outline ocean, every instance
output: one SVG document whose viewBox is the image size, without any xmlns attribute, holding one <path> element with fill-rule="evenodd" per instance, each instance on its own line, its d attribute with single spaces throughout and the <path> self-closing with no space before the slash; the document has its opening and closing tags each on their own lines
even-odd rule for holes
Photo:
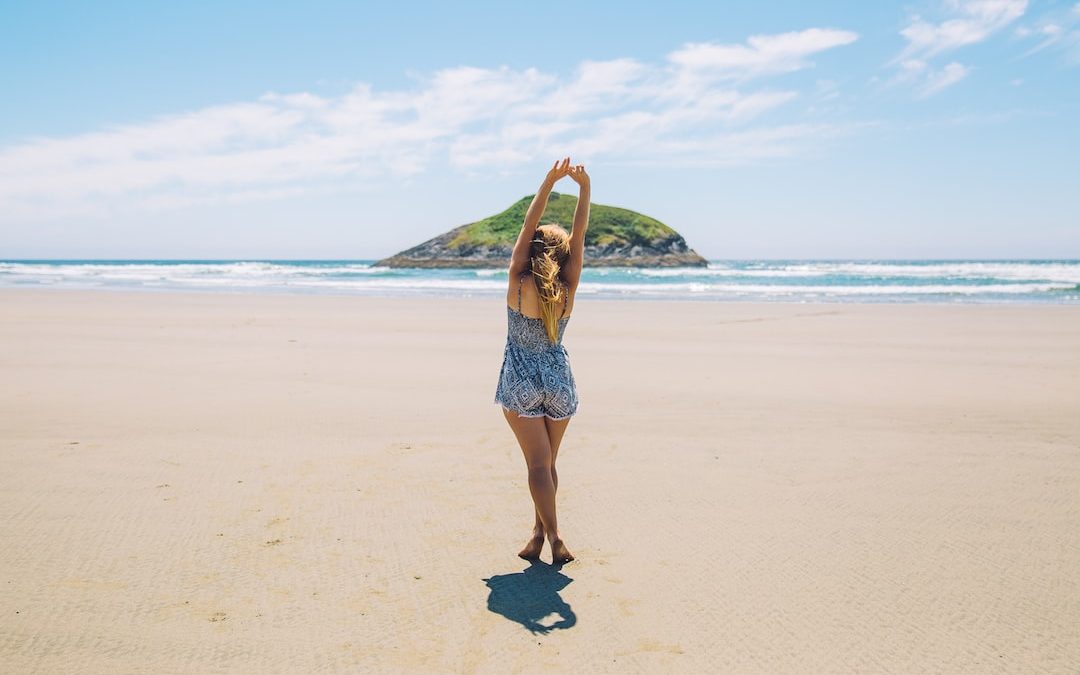
<svg viewBox="0 0 1080 675">
<path fill-rule="evenodd" d="M 584 268 L 578 298 L 735 301 L 930 303 L 1013 303 L 1080 304 L 1080 260 L 712 260 L 705 268 Z M 393 269 L 373 266 L 372 260 L 1 260 L 0 265 L 0 288 L 122 289 L 152 292 L 177 291 L 412 296 L 499 297 L 507 288 L 506 268 L 465 270 Z"/>
</svg>

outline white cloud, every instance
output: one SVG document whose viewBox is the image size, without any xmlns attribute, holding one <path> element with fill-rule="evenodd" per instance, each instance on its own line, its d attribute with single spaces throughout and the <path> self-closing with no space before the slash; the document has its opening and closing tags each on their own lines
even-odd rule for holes
<svg viewBox="0 0 1080 675">
<path fill-rule="evenodd" d="M 816 53 L 854 42 L 858 37 L 856 33 L 844 30 L 814 28 L 805 30 L 774 35 L 752 35 L 745 44 L 690 43 L 668 56 L 670 61 L 696 74 L 721 78 L 740 79 L 789 72 L 808 67 L 807 57 Z"/>
<path fill-rule="evenodd" d="M 890 78 L 884 81 L 877 77 L 871 78 L 870 84 L 877 84 L 882 87 L 888 87 L 898 85 L 911 85 L 916 83 L 928 73 L 929 65 L 927 62 L 920 59 L 906 59 L 895 66 L 898 72 Z"/>
<path fill-rule="evenodd" d="M 928 73 L 920 90 L 920 96 L 927 97 L 939 92 L 944 89 L 953 85 L 965 78 L 971 72 L 970 68 L 957 62 L 951 62 L 942 68 Z"/>
<path fill-rule="evenodd" d="M 914 86 L 920 98 L 925 98 L 937 93 L 965 78 L 971 72 L 971 68 L 957 62 L 952 62 L 941 68 L 935 68 L 930 62 L 919 59 L 906 59 L 898 65 L 899 70 L 895 76 L 888 81 L 887 85 L 907 85 Z"/>
<path fill-rule="evenodd" d="M 351 188 L 375 180 L 407 177 L 443 166 L 462 171 L 505 170 L 567 151 L 586 161 L 601 160 L 614 163 L 729 164 L 787 155 L 826 135 L 827 125 L 745 126 L 799 96 L 795 90 L 748 89 L 738 81 L 810 67 L 809 56 L 856 40 L 856 34 L 827 28 L 750 38 L 745 45 L 688 44 L 670 54 L 664 63 L 649 64 L 630 59 L 583 62 L 569 78 L 531 69 L 456 67 L 417 78 L 412 88 L 379 92 L 363 82 L 340 96 L 269 92 L 255 101 L 221 105 L 68 137 L 35 139 L 0 149 L 0 210 L 4 219 L 103 214 L 127 210 L 174 208 L 197 204 L 246 201 Z"/>
<path fill-rule="evenodd" d="M 917 16 L 900 33 L 909 42 L 896 61 L 917 57 L 925 59 L 949 50 L 981 42 L 1022 16 L 1027 8 L 1027 0 L 950 0 L 947 5 L 952 17 L 939 23 L 931 23 Z"/>
<path fill-rule="evenodd" d="M 1052 47 L 1055 52 L 1064 53 L 1066 64 L 1075 65 L 1080 61 L 1080 28 L 1076 27 L 1080 19 L 1080 3 L 1066 10 L 1052 10 L 1045 13 L 1032 25 L 1019 27 L 1014 34 L 1020 39 L 1037 39 L 1038 41 L 1024 52 L 1021 57 L 1027 57 Z"/>
<path fill-rule="evenodd" d="M 907 44 L 891 63 L 899 71 L 888 81 L 888 85 L 907 84 L 916 88 L 919 98 L 925 98 L 957 83 L 969 75 L 971 68 L 955 61 L 939 68 L 933 66 L 934 59 L 943 53 L 984 41 L 1021 17 L 1027 9 L 1027 0 L 945 0 L 944 7 L 949 17 L 936 24 L 915 15 L 901 32 Z M 1017 35 L 1029 33 L 1027 27 L 1017 27 Z"/>
<path fill-rule="evenodd" d="M 811 146 L 826 138 L 837 136 L 847 131 L 834 125 L 800 123 L 722 133 L 705 139 L 677 139 L 661 140 L 654 145 L 650 156 L 630 156 L 616 161 L 626 165 L 669 166 L 708 168 L 740 165 L 749 161 L 784 158 L 807 152 Z"/>
</svg>

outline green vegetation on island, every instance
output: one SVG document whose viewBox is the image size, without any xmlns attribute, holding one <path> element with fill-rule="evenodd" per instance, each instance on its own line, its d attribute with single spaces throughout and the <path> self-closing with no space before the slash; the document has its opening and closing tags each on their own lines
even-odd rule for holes
<svg viewBox="0 0 1080 675">
<path fill-rule="evenodd" d="M 707 264 L 704 258 L 688 248 L 683 237 L 670 227 L 653 218 L 628 209 L 594 203 L 590 207 L 589 226 L 586 235 L 586 264 L 605 266 L 701 266 Z M 533 195 L 522 198 L 501 213 L 461 226 L 375 264 L 393 267 L 489 267 L 507 264 Z M 552 192 L 540 224 L 556 223 L 570 231 L 577 200 L 575 196 Z"/>
<path fill-rule="evenodd" d="M 586 239 L 587 243 L 601 246 L 643 244 L 678 236 L 673 229 L 655 219 L 627 209 L 594 203 L 590 207 L 590 218 Z M 448 244 L 452 248 L 471 245 L 514 244 L 534 195 L 530 195 L 521 199 L 503 212 L 468 225 Z M 577 197 L 552 192 L 540 224 L 558 223 L 570 232 L 574 212 L 578 201 Z"/>
</svg>

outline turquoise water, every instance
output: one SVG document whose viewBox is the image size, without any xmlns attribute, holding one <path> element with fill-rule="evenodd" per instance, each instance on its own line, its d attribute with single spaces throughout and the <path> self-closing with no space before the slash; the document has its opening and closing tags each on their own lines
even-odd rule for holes
<svg viewBox="0 0 1080 675">
<path fill-rule="evenodd" d="M 633 299 L 683 299 L 724 301 L 1014 303 L 1080 304 L 1080 260 L 712 260 L 706 268 L 587 268 L 583 272 L 578 297 Z M 394 296 L 498 296 L 507 290 L 506 269 L 454 270 L 392 269 L 372 266 L 373 261 L 355 260 L 316 261 L 258 260 L 4 260 L 0 262 L 0 288 L 49 288 L 314 294 L 348 294 Z"/>
</svg>

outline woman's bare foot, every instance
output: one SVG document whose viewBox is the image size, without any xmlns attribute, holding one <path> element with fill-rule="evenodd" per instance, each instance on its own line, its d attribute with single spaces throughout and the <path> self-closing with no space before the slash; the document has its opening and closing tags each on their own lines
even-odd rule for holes
<svg viewBox="0 0 1080 675">
<path fill-rule="evenodd" d="M 538 560 L 540 556 L 544 541 L 544 536 L 542 532 L 538 534 L 534 532 L 533 536 L 522 550 L 518 554 L 519 557 L 528 560 Z"/>
<path fill-rule="evenodd" d="M 551 541 L 553 564 L 569 562 L 575 559 L 570 553 L 561 539 L 555 539 Z"/>
</svg>

